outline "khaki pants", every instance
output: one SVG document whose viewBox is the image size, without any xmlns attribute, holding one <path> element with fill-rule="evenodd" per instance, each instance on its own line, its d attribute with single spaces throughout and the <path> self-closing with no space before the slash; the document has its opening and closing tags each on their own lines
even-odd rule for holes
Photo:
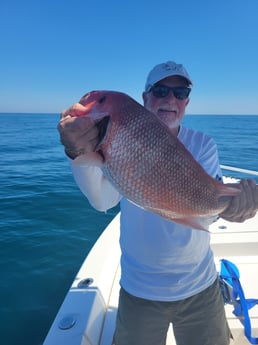
<svg viewBox="0 0 258 345">
<path fill-rule="evenodd" d="M 170 323 L 172 323 L 177 345 L 228 345 L 230 341 L 230 332 L 225 315 L 224 304 L 217 279 L 209 288 L 198 294 L 184 300 L 173 302 L 159 302 L 147 300 L 135 297 L 129 294 L 121 287 L 120 294 L 116 329 L 114 337 L 114 345 L 164 345 L 166 341 L 166 335 Z"/>
</svg>

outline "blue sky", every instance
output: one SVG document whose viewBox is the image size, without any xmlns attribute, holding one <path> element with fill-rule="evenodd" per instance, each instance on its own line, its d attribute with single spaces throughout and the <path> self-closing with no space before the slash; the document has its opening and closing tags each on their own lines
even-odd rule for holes
<svg viewBox="0 0 258 345">
<path fill-rule="evenodd" d="M 158 0 L 109 0 L 0 0 L 0 112 L 59 112 L 78 100 L 85 92 L 95 89 L 110 89 L 125 92 L 140 101 L 147 73 L 156 64 L 170 59 L 184 64 L 194 81 L 194 85 L 187 113 L 206 114 L 258 114 L 258 0 L 252 0 Z"/>
</svg>

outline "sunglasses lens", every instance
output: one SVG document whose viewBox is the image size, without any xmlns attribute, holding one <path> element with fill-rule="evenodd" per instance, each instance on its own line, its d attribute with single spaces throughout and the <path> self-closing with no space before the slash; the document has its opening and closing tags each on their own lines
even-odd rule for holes
<svg viewBox="0 0 258 345">
<path fill-rule="evenodd" d="M 187 87 L 170 87 L 163 85 L 154 85 L 151 89 L 150 91 L 152 91 L 153 95 L 158 98 L 162 98 L 166 97 L 169 93 L 171 90 L 177 99 L 182 100 L 188 98 L 188 97 L 190 93 L 191 89 Z"/>
<path fill-rule="evenodd" d="M 153 95 L 158 98 L 163 98 L 167 96 L 169 92 L 169 88 L 167 86 L 159 85 L 155 85 L 157 86 L 153 86 L 152 91 Z"/>
<path fill-rule="evenodd" d="M 173 92 L 175 97 L 178 99 L 182 100 L 188 98 L 188 97 L 190 93 L 191 89 L 186 87 L 175 87 L 177 88 L 173 88 Z"/>
</svg>

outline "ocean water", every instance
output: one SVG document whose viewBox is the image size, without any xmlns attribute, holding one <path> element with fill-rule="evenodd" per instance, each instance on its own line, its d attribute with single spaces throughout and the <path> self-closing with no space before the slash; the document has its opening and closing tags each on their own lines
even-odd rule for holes
<svg viewBox="0 0 258 345">
<path fill-rule="evenodd" d="M 23 344 L 30 345 L 38 345 L 42 344 L 50 326 L 83 260 L 105 227 L 118 211 L 119 207 L 110 210 L 105 214 L 93 210 L 75 184 L 62 148 L 56 128 L 59 114 L 0 114 L 0 140 L 1 160 L 0 179 L 1 183 L 0 194 L 1 205 L 0 212 L 0 266 L 1 270 L 0 289 L 0 309 L 1 345 Z M 222 164 L 258 171 L 258 116 L 189 115 L 185 117 L 184 124 L 207 133 L 214 137 L 217 143 Z M 233 176 L 240 175 L 235 173 L 229 173 Z"/>
</svg>

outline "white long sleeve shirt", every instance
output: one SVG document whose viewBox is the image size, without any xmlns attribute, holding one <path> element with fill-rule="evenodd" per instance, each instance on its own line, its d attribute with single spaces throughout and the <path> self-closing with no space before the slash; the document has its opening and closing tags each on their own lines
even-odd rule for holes
<svg viewBox="0 0 258 345">
<path fill-rule="evenodd" d="M 74 177 L 79 187 L 94 208 L 104 211 L 114 206 L 120 201 L 121 211 L 120 225 L 121 267 L 122 271 L 120 283 L 126 291 L 135 296 L 147 299 L 161 301 L 172 301 L 184 299 L 202 291 L 215 281 L 217 274 L 210 245 L 210 233 L 189 228 L 163 218 L 155 213 L 142 209 L 121 196 L 103 175 L 100 168 L 91 166 L 79 166 L 71 162 Z M 178 138 L 208 173 L 215 178 L 221 178 L 221 171 L 219 165 L 216 143 L 208 136 L 182 126 L 179 131 Z"/>
</svg>

